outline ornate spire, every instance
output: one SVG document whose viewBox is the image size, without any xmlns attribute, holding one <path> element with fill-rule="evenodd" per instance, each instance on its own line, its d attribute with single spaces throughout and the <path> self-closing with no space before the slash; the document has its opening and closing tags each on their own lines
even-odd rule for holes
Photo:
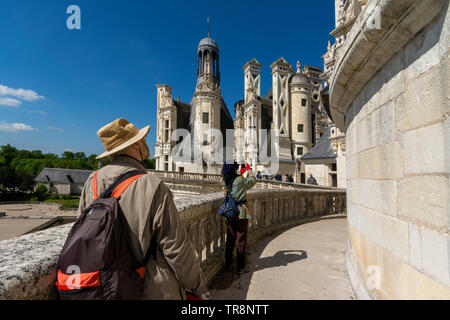
<svg viewBox="0 0 450 320">
<path fill-rule="evenodd" d="M 301 73 L 301 64 L 299 59 L 297 62 L 297 73 Z"/>
<path fill-rule="evenodd" d="M 210 17 L 207 17 L 208 29 L 208 38 L 210 38 Z"/>
</svg>

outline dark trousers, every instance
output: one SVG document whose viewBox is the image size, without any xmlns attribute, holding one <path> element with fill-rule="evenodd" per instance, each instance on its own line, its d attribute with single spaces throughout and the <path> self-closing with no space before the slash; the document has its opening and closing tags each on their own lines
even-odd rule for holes
<svg viewBox="0 0 450 320">
<path fill-rule="evenodd" d="M 238 271 L 244 268 L 246 264 L 245 258 L 247 243 L 248 219 L 242 219 L 238 220 L 232 220 L 228 221 L 225 256 L 225 263 L 227 267 L 231 266 L 232 262 L 234 248 L 236 247 L 237 251 L 237 263 Z"/>
</svg>

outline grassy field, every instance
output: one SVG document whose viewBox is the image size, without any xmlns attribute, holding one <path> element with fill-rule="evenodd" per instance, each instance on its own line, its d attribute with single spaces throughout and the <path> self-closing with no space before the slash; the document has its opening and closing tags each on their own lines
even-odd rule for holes
<svg viewBox="0 0 450 320">
<path fill-rule="evenodd" d="M 77 209 L 79 204 L 80 197 L 79 196 L 67 195 L 58 195 L 50 193 L 46 193 L 46 194 L 40 197 L 41 198 L 33 197 L 29 200 L 32 201 L 41 201 L 55 203 L 61 204 L 63 209 Z"/>
<path fill-rule="evenodd" d="M 47 202 L 58 203 L 62 205 L 62 208 L 69 209 L 77 209 L 79 204 L 79 198 L 77 199 L 46 199 L 45 202 Z"/>
</svg>

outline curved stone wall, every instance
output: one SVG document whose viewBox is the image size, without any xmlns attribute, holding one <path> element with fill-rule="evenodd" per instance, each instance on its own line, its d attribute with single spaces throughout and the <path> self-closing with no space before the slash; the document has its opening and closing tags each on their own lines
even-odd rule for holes
<svg viewBox="0 0 450 320">
<path fill-rule="evenodd" d="M 0 242 L 0 299 L 55 299 L 54 284 L 56 277 L 56 262 L 67 235 L 72 225 L 70 224 Z M 299 223 L 317 220 L 321 216 L 341 213 L 345 212 L 346 200 L 345 190 L 268 190 L 254 189 L 248 192 L 247 201 L 252 217 L 249 230 L 249 245 L 263 236 Z M 224 220 L 216 213 L 223 200 L 223 192 L 195 197 L 175 199 L 175 203 L 192 241 L 202 261 L 202 267 L 209 283 L 223 267 L 226 226 Z"/>
<path fill-rule="evenodd" d="M 332 115 L 340 129 L 346 130 L 347 191 L 349 231 L 348 268 L 352 285 L 358 297 L 380 299 L 450 299 L 450 185 L 449 181 L 450 161 L 450 71 L 449 67 L 450 19 L 448 0 L 370 0 L 353 27 L 340 54 L 331 82 L 330 102 Z M 377 15 L 380 19 L 381 27 L 377 29 L 369 28 L 367 23 Z"/>
</svg>

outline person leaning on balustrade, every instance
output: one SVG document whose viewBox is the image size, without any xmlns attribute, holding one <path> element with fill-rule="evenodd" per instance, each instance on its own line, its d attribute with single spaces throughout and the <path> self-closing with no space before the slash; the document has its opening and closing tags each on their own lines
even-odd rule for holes
<svg viewBox="0 0 450 320">
<path fill-rule="evenodd" d="M 307 184 L 314 185 L 318 185 L 317 180 L 314 178 L 312 172 L 307 180 Z"/>
</svg>

